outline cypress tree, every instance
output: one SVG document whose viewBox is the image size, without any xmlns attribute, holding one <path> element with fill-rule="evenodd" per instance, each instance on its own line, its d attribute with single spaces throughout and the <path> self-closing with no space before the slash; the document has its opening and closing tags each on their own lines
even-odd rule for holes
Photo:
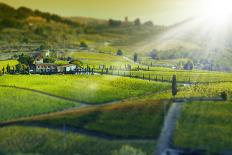
<svg viewBox="0 0 232 155">
<path fill-rule="evenodd" d="M 172 80 L 172 94 L 174 98 L 177 94 L 178 90 L 177 89 L 176 76 L 177 75 L 173 75 Z"/>
</svg>

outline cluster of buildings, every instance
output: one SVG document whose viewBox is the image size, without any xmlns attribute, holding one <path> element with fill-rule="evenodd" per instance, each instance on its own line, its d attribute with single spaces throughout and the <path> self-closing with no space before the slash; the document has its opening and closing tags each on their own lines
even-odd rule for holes
<svg viewBox="0 0 232 155">
<path fill-rule="evenodd" d="M 45 63 L 43 62 L 43 58 L 41 57 L 37 57 L 35 61 L 34 69 L 31 71 L 33 72 L 42 74 L 40 73 L 72 73 L 76 72 L 79 68 L 77 68 L 77 66 L 73 64 L 59 65 L 57 65 L 53 63 Z"/>
</svg>

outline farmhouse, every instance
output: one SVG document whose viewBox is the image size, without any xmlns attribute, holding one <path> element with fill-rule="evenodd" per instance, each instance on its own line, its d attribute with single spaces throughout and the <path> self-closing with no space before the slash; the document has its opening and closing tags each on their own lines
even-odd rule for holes
<svg viewBox="0 0 232 155">
<path fill-rule="evenodd" d="M 57 66 L 57 72 L 62 73 L 72 72 L 76 71 L 77 68 L 76 65 L 70 64 L 65 65 Z"/>
<path fill-rule="evenodd" d="M 35 72 L 38 73 L 56 73 L 57 71 L 57 65 L 50 63 L 36 63 L 35 66 Z"/>
</svg>

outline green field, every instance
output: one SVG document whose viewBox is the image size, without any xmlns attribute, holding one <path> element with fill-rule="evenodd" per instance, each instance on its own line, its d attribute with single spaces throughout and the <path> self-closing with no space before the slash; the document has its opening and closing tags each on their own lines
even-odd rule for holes
<svg viewBox="0 0 232 155">
<path fill-rule="evenodd" d="M 163 123 L 165 112 L 164 114 L 164 109 L 168 110 L 170 102 L 161 102 L 153 99 L 145 98 L 141 99 L 126 101 L 120 103 L 99 108 L 89 108 L 73 110 L 52 115 L 52 114 L 41 116 L 28 118 L 23 121 L 22 120 L 19 122 L 30 122 L 42 124 L 55 127 L 58 126 L 62 127 L 64 123 L 65 125 L 70 127 L 75 128 L 98 132 L 113 136 L 117 136 L 127 138 L 154 138 L 154 139 L 158 138 L 159 133 Z"/>
<path fill-rule="evenodd" d="M 69 108 L 78 106 L 81 104 L 73 102 L 55 98 L 28 91 L 23 90 L 19 90 L 12 88 L 6 88 L 0 87 L 0 121 L 4 121 L 21 117 L 25 117 L 30 116 L 52 112 L 58 111 Z"/>
<path fill-rule="evenodd" d="M 150 67 L 149 70 L 151 71 L 147 71 L 147 67 L 142 66 L 140 69 L 146 69 L 146 71 L 142 70 L 138 71 L 120 71 L 116 70 L 112 71 L 110 69 L 109 74 L 110 74 L 126 76 L 129 76 L 137 78 L 142 78 L 149 79 L 149 75 L 151 80 L 167 81 L 171 81 L 173 75 L 176 75 L 177 77 L 177 81 L 180 82 L 186 83 L 193 82 L 193 83 L 202 82 L 208 83 L 215 82 L 231 82 L 232 80 L 232 75 L 231 73 L 219 72 L 204 71 L 198 70 L 189 71 L 183 70 L 174 70 L 169 68 L 157 67 Z"/>
<path fill-rule="evenodd" d="M 167 89 L 171 86 L 169 84 L 139 80 L 130 78 L 126 78 L 110 76 L 92 75 L 50 75 L 46 76 L 36 75 L 5 75 L 0 78 L 0 85 L 4 85 L 21 87 L 28 88 L 45 92 L 55 95 L 68 98 L 87 103 L 92 104 L 96 104 L 108 102 L 147 94 L 159 92 Z"/>
<path fill-rule="evenodd" d="M 216 83 L 202 84 L 198 84 L 190 86 L 184 87 L 180 87 L 178 88 L 178 92 L 176 96 L 176 98 L 213 98 L 217 98 L 221 97 L 221 94 L 222 92 L 226 92 L 228 96 L 228 99 L 231 99 L 232 93 L 232 83 L 230 82 L 226 82 L 224 83 Z M 171 91 L 167 91 L 162 93 L 153 95 L 153 97 L 151 98 L 158 99 L 171 99 L 172 97 Z"/>
<path fill-rule="evenodd" d="M 67 54 L 66 53 L 66 57 L 70 56 L 71 57 L 74 59 L 79 60 L 84 63 L 93 66 L 98 67 L 98 65 L 104 65 L 110 67 L 108 66 L 112 65 L 118 66 L 126 64 L 130 64 L 132 63 L 122 58 L 124 57 L 121 56 L 117 56 L 109 54 L 100 53 L 94 52 L 72 52 Z"/>
<path fill-rule="evenodd" d="M 0 152 L 3 154 L 22 154 L 45 155 L 49 155 L 53 154 L 58 155 L 94 155 L 114 155 L 113 153 L 118 150 L 120 150 L 123 146 L 128 145 L 134 149 L 138 150 L 146 155 L 152 154 L 155 143 L 155 141 L 128 141 L 112 140 L 110 141 L 98 138 L 95 138 L 78 134 L 66 132 L 62 132 L 54 130 L 50 130 L 45 128 L 23 127 L 14 126 L 12 127 L 6 127 L 0 128 Z"/>
<path fill-rule="evenodd" d="M 18 61 L 16 60 L 3 60 L 5 61 L 0 61 L 0 72 L 1 72 L 3 67 L 5 67 L 6 69 L 7 65 L 10 65 L 10 67 L 13 67 L 18 64 Z"/>
<path fill-rule="evenodd" d="M 232 149 L 232 141 L 231 137 L 232 135 L 231 131 L 232 129 L 232 125 L 231 119 L 232 115 L 231 110 L 232 110 L 232 106 L 231 102 L 191 102 L 193 103 L 188 103 L 183 106 L 181 116 L 178 121 L 175 132 L 174 136 L 173 141 L 176 147 L 196 149 L 203 149 L 209 152 L 220 152 L 230 150 Z"/>
</svg>

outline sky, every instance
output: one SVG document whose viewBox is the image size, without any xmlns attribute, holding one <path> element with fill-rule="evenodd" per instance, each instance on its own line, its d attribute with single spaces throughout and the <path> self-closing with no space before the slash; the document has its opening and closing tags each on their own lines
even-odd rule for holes
<svg viewBox="0 0 232 155">
<path fill-rule="evenodd" d="M 39 10 L 58 14 L 64 16 L 81 16 L 98 18 L 107 19 L 111 18 L 116 19 L 123 19 L 127 16 L 130 20 L 134 20 L 135 18 L 139 18 L 144 21 L 152 20 L 155 24 L 160 25 L 168 25 L 176 23 L 181 21 L 187 18 L 197 15 L 202 8 L 201 3 L 202 0 L 0 0 L 0 2 L 3 2 L 15 7 L 24 6 L 29 7 L 33 9 L 39 9 Z"/>
</svg>

